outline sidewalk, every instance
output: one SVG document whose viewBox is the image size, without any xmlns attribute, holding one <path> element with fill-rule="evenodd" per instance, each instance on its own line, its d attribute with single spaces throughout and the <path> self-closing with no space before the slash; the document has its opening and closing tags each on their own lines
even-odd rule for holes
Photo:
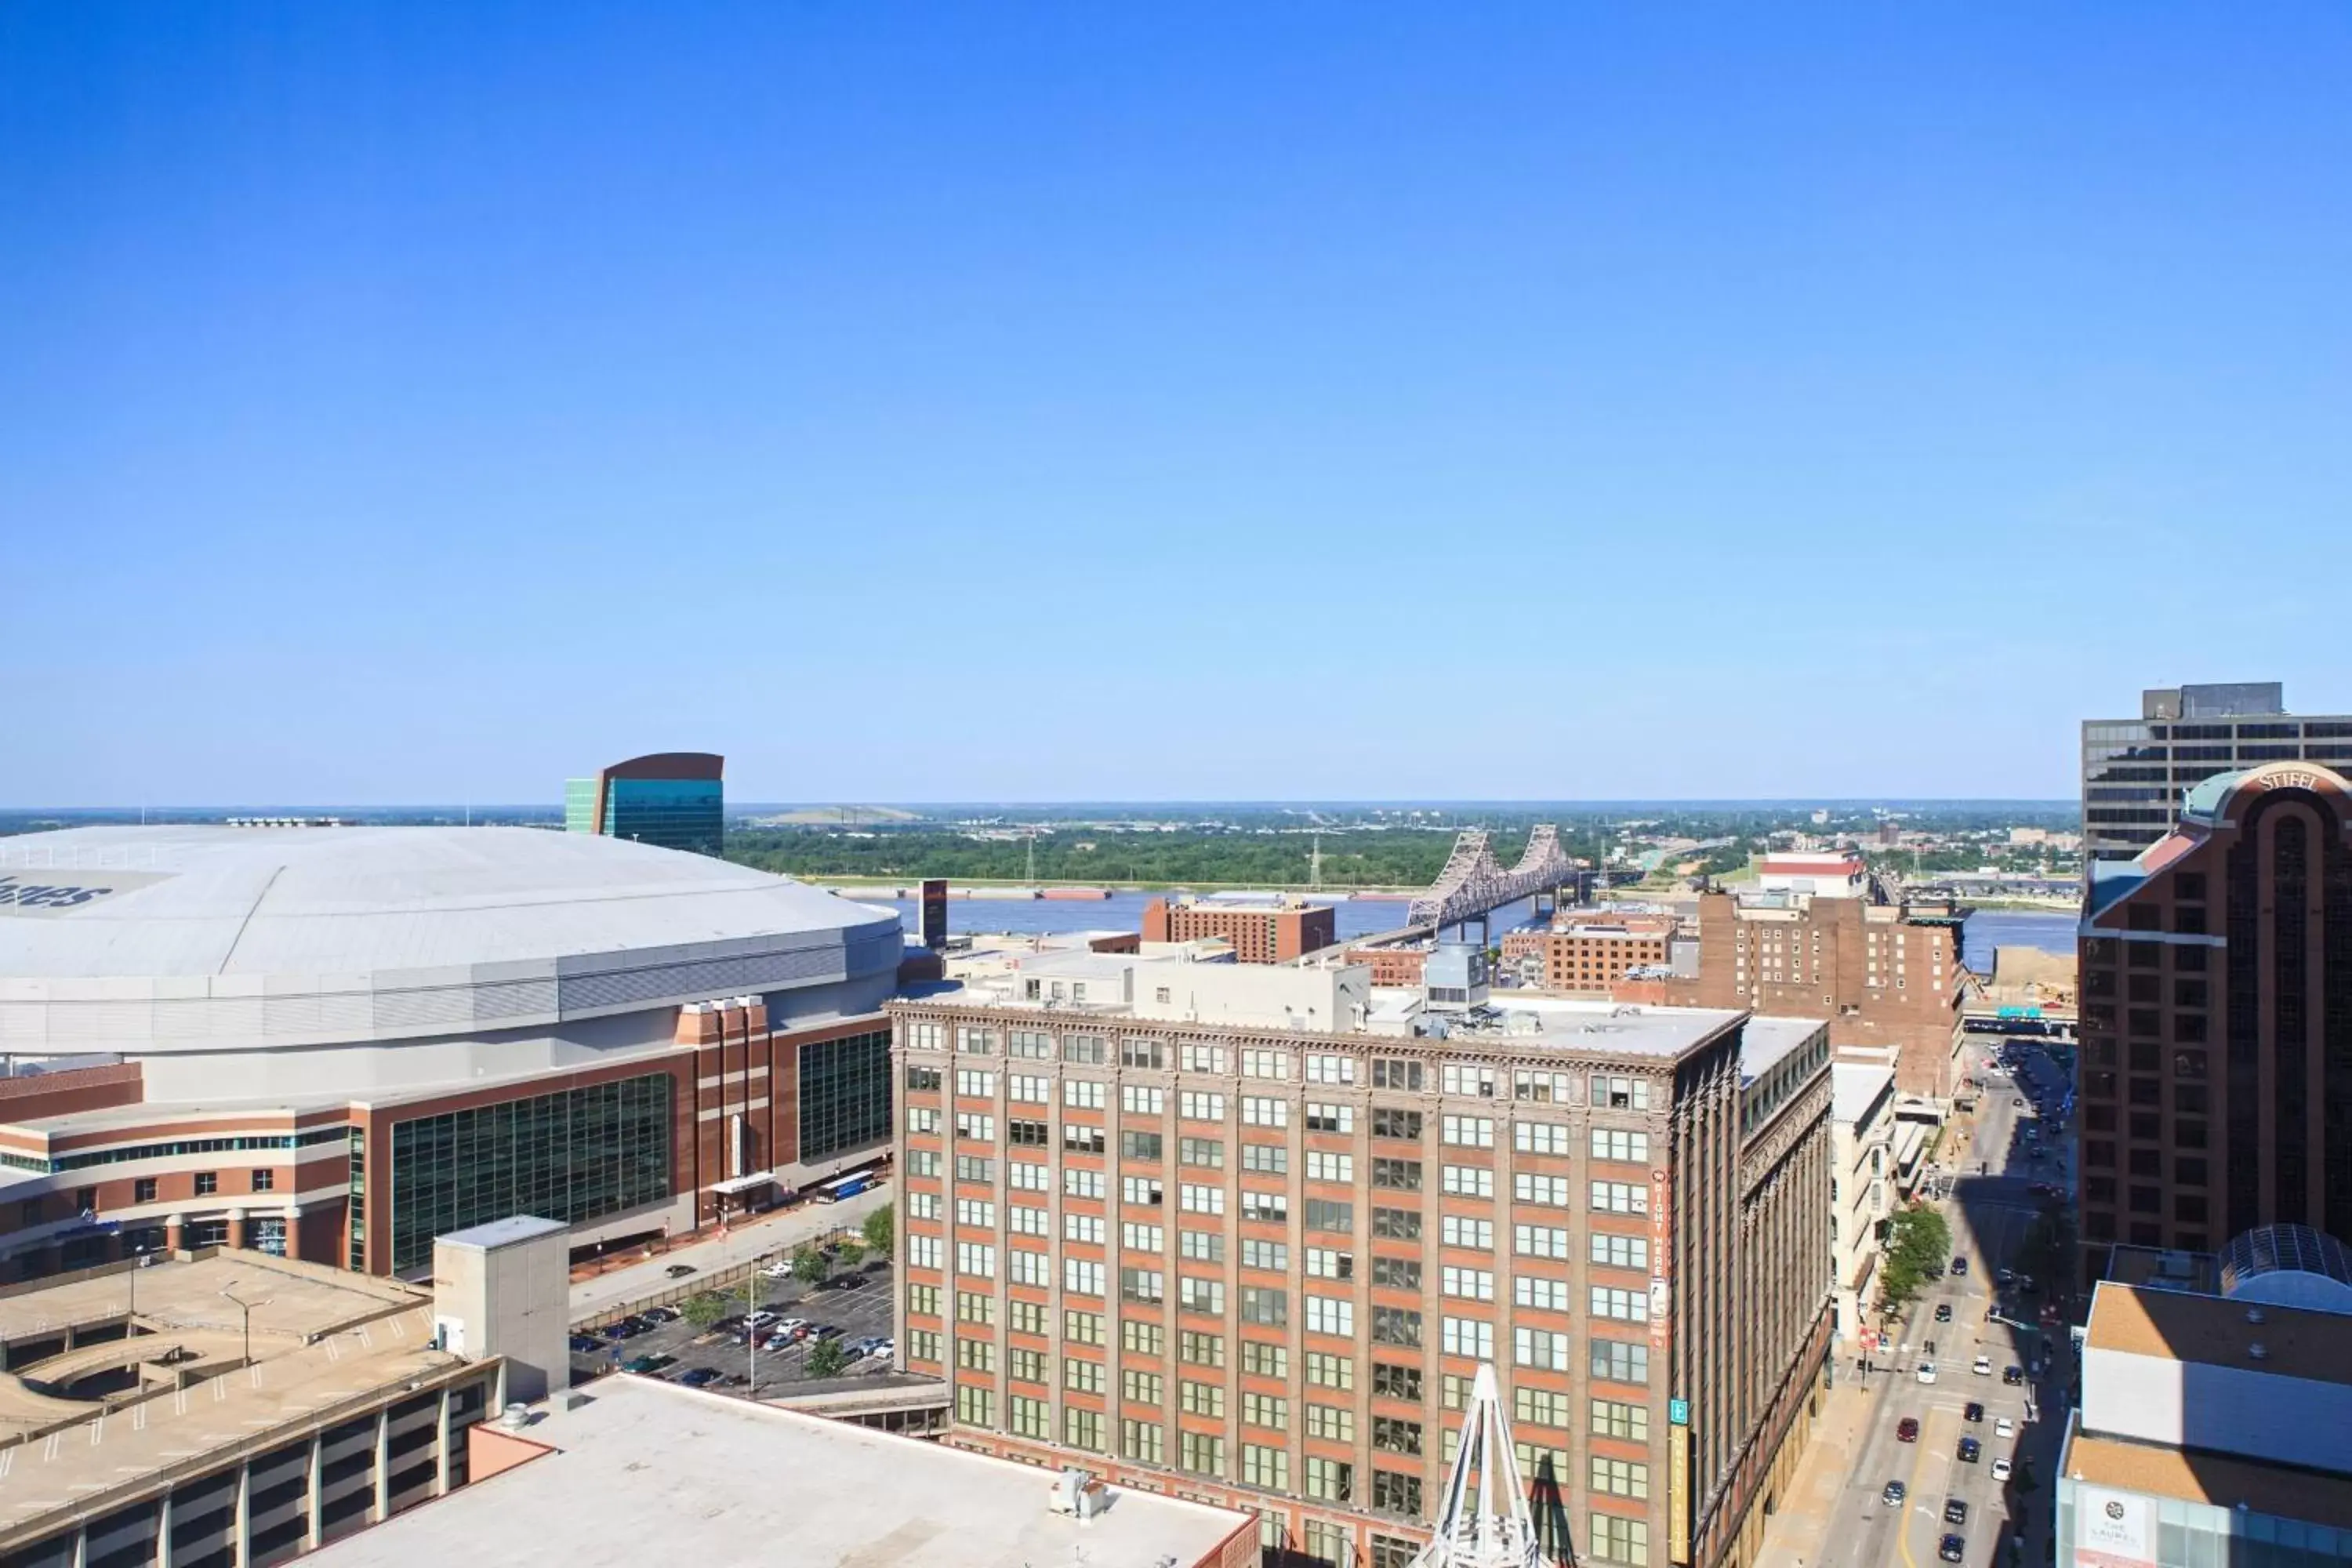
<svg viewBox="0 0 2352 1568">
<path fill-rule="evenodd" d="M 569 1317 L 573 1323 L 692 1284 L 692 1279 L 672 1279 L 667 1270 L 677 1264 L 692 1265 L 698 1278 L 793 1249 L 800 1244 L 842 1227 L 856 1229 L 868 1214 L 891 1205 L 895 1184 L 886 1183 L 837 1204 L 810 1203 L 731 1226 L 727 1233 L 674 1246 L 651 1258 L 571 1286 Z"/>
<path fill-rule="evenodd" d="M 1843 1370 L 1832 1387 L 1798 1470 L 1767 1528 L 1759 1562 L 1785 1568 L 1811 1567 L 1824 1563 L 1842 1500 L 1848 1499 L 1850 1480 L 1875 1415 L 1875 1399 L 1886 1379 L 1873 1382 Z M 1849 1345 L 1832 1345 L 1832 1357 L 1851 1368 L 1855 1354 Z"/>
</svg>

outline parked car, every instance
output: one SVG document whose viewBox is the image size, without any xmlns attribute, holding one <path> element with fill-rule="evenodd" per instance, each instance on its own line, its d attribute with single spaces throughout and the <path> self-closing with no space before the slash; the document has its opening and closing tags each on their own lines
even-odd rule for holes
<svg viewBox="0 0 2352 1568">
<path fill-rule="evenodd" d="M 1889 1479 L 1882 1491 L 1882 1502 L 1890 1507 L 1902 1505 L 1907 1495 L 1905 1483 L 1898 1479 Z"/>
<path fill-rule="evenodd" d="M 2011 1479 L 2012 1472 L 2011 1461 L 2006 1458 L 1995 1458 L 1990 1467 L 1990 1477 L 1996 1482 L 2006 1482 Z"/>
<path fill-rule="evenodd" d="M 1948 1533 L 1941 1538 L 1938 1549 L 1938 1561 L 1949 1563 L 1961 1563 L 1965 1559 L 1966 1544 L 1963 1537 L 1955 1533 Z"/>
<path fill-rule="evenodd" d="M 845 1331 L 836 1325 L 817 1325 L 813 1331 L 813 1336 L 816 1339 L 838 1339 Z"/>
<path fill-rule="evenodd" d="M 864 1282 L 863 1276 L 856 1274 L 844 1274 L 830 1278 L 821 1282 L 817 1288 L 821 1289 L 839 1291 L 858 1289 Z"/>
<path fill-rule="evenodd" d="M 744 1331 L 746 1324 L 743 1315 L 731 1315 L 715 1321 L 709 1331 L 723 1334 L 740 1334 Z"/>
<path fill-rule="evenodd" d="M 637 1315 L 652 1324 L 665 1324 L 679 1321 L 682 1315 L 676 1307 L 657 1306 L 647 1310 Z"/>
<path fill-rule="evenodd" d="M 697 1266 L 690 1264 L 680 1262 L 668 1265 L 665 1270 L 666 1276 L 673 1279 L 683 1279 L 697 1272 Z"/>
<path fill-rule="evenodd" d="M 569 1349 L 574 1354 L 598 1354 L 606 1348 L 605 1342 L 593 1336 L 582 1334 L 573 1334 L 569 1337 Z"/>
<path fill-rule="evenodd" d="M 1991 1374 L 1991 1363 L 1989 1357 L 1980 1355 L 1975 1358 L 1972 1368 L 1974 1374 L 1987 1376 Z"/>
<path fill-rule="evenodd" d="M 1972 1436 L 1962 1436 L 1958 1445 L 1958 1458 L 1963 1463 L 1977 1463 L 1980 1458 L 1981 1447 L 1979 1440 Z"/>
<path fill-rule="evenodd" d="M 764 1329 L 782 1321 L 782 1314 L 769 1309 L 760 1309 L 748 1313 L 743 1320 L 744 1329 L 755 1331 Z"/>
<path fill-rule="evenodd" d="M 885 1342 L 878 1336 L 866 1336 L 851 1342 L 847 1347 L 848 1352 L 853 1357 L 863 1358 L 869 1355 Z"/>
<path fill-rule="evenodd" d="M 1944 1507 L 1943 1517 L 1946 1523 L 1957 1526 L 1965 1526 L 1968 1516 L 1968 1505 L 1962 1499 L 1948 1497 Z"/>
<path fill-rule="evenodd" d="M 1948 1323 L 1953 1321 L 1953 1310 L 1951 1303 L 1938 1303 L 1935 1310 L 1934 1321 L 1938 1323 Z"/>
<path fill-rule="evenodd" d="M 2016 1364 L 2011 1364 L 2005 1367 L 2002 1375 L 2002 1381 L 2005 1385 L 2014 1386 L 2021 1385 L 2024 1380 L 2023 1369 Z"/>
<path fill-rule="evenodd" d="M 1917 1364 L 1915 1374 L 1917 1382 L 1924 1384 L 1935 1384 L 1937 1380 L 1937 1368 L 1932 1361 L 1923 1361 Z"/>
<path fill-rule="evenodd" d="M 1956 1256 L 1950 1260 L 1949 1272 L 1954 1276 L 1965 1276 L 1968 1272 L 1968 1258 L 1964 1256 Z"/>
<path fill-rule="evenodd" d="M 782 1279 L 791 1278 L 793 1274 L 793 1266 L 789 1259 L 779 1259 L 763 1267 L 760 1271 L 762 1277 L 772 1279 Z"/>
<path fill-rule="evenodd" d="M 885 1338 L 878 1341 L 867 1353 L 869 1358 L 890 1359 L 895 1358 L 895 1340 Z"/>
<path fill-rule="evenodd" d="M 1905 1443 L 1916 1442 L 1919 1431 L 1919 1423 L 1916 1418 L 1905 1417 L 1899 1421 L 1896 1432 L 1897 1441 Z"/>
<path fill-rule="evenodd" d="M 722 1374 L 716 1369 L 705 1366 L 691 1368 L 677 1376 L 676 1380 L 681 1385 L 691 1387 L 702 1387 L 718 1381 Z"/>
<path fill-rule="evenodd" d="M 624 1319 L 607 1326 L 604 1331 L 607 1340 L 615 1342 L 633 1338 L 647 1331 L 651 1326 L 636 1319 Z"/>
<path fill-rule="evenodd" d="M 656 1373 L 676 1362 L 676 1357 L 664 1354 L 651 1354 L 635 1357 L 623 1363 L 623 1371 L 642 1375 L 649 1375 Z"/>
<path fill-rule="evenodd" d="M 2014 1435 L 2015 1424 L 2011 1417 L 2004 1416 L 1998 1419 L 1996 1425 L 1996 1437 L 2001 1439 L 2009 1439 Z"/>
</svg>

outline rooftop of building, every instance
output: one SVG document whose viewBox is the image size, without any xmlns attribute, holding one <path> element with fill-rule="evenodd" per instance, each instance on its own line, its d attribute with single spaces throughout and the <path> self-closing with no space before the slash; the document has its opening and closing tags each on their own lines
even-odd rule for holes
<svg viewBox="0 0 2352 1568">
<path fill-rule="evenodd" d="M 1833 1060 L 1832 1065 L 1832 1120 L 1843 1124 L 1857 1124 L 1871 1110 L 1888 1096 L 1896 1079 L 1894 1068 L 1861 1062 Z"/>
<path fill-rule="evenodd" d="M 1759 1016 L 1748 1017 L 1742 1032 L 1741 1068 L 1743 1078 L 1750 1081 L 1762 1076 L 1790 1055 L 1819 1037 L 1827 1026 L 1826 1019 Z"/>
<path fill-rule="evenodd" d="M 2105 1279 L 2096 1286 L 2084 1337 L 2085 1349 L 2224 1367 L 2284 1378 L 2352 1384 L 2352 1320 L 2340 1313 L 2262 1303 L 2154 1285 L 2133 1286 Z"/>
<path fill-rule="evenodd" d="M 385 972 L 549 963 L 633 949 L 707 945 L 713 959 L 730 956 L 729 943 L 895 922 L 896 911 L 866 906 L 747 867 L 620 839 L 519 827 L 356 826 L 310 828 L 113 826 L 26 835 L 0 843 L 0 878 L 19 918 L 0 921 L 0 997 L 38 994 L 54 982 L 173 981 L 193 995 L 265 991 Z"/>
<path fill-rule="evenodd" d="M 110 1493 L 142 1489 L 162 1470 L 182 1466 L 210 1451 L 266 1439 L 272 1430 L 465 1364 L 462 1358 L 431 1348 L 435 1316 L 425 1298 L 391 1282 L 243 1251 L 223 1251 L 191 1263 L 172 1262 L 17 1289 L 0 1299 L 0 1337 L 16 1345 L 56 1339 L 58 1349 L 0 1374 L 0 1436 L 22 1439 L 0 1452 L 0 1542 L 57 1510 L 101 1510 Z M 119 1392 L 100 1402 L 49 1391 L 134 1363 L 153 1369 L 144 1397 Z M 67 1332 L 110 1333 L 129 1319 L 140 1332 L 64 1346 Z M 243 1311 L 229 1297 L 252 1304 L 249 1338 Z"/>
<path fill-rule="evenodd" d="M 2102 1436 L 2077 1430 L 2072 1433 L 2063 1457 L 2068 1477 L 2084 1483 L 2225 1509 L 2243 1507 L 2251 1512 L 2352 1530 L 2352 1478 L 2208 1452 Z"/>
<path fill-rule="evenodd" d="M 1017 1568 L 1082 1562 L 1093 1568 L 1190 1568 L 1255 1522 L 1245 1514 L 1126 1489 L 1112 1490 L 1107 1510 L 1085 1522 L 1048 1510 L 1056 1473 L 835 1421 L 624 1374 L 601 1379 L 570 1409 L 551 1412 L 523 1435 L 549 1451 L 439 1500 L 323 1548 L 320 1568 L 404 1568 L 424 1561 L 562 1562 L 578 1568 L 635 1568 L 655 1547 L 665 1557 L 715 1565 L 787 1560 L 798 1568 Z"/>
</svg>

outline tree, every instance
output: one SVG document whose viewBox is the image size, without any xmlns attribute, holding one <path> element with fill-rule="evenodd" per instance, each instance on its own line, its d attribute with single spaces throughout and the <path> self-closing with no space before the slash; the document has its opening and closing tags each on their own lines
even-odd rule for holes
<svg viewBox="0 0 2352 1568">
<path fill-rule="evenodd" d="M 877 1255 L 888 1255 L 893 1249 L 895 1238 L 895 1211 L 892 1205 L 885 1205 L 866 1216 L 862 1226 L 862 1234 L 867 1247 Z"/>
<path fill-rule="evenodd" d="M 806 1354 L 804 1373 L 813 1380 L 838 1376 L 848 1365 L 847 1354 L 837 1338 L 825 1338 L 816 1342 Z"/>
<path fill-rule="evenodd" d="M 1881 1273 L 1881 1310 L 1894 1312 L 1916 1297 L 1928 1280 L 1942 1271 L 1950 1257 L 1950 1234 L 1948 1223 L 1939 1210 L 1916 1202 L 1897 1212 L 1887 1224 Z"/>
<path fill-rule="evenodd" d="M 793 1252 L 792 1258 L 792 1270 L 793 1278 L 804 1284 L 813 1286 L 822 1282 L 831 1271 L 832 1258 L 821 1249 L 812 1245 L 803 1244 Z"/>
<path fill-rule="evenodd" d="M 687 1300 L 681 1307 L 681 1314 L 689 1324 L 700 1329 L 706 1329 L 728 1315 L 732 1304 L 726 1293 L 716 1291 L 704 1291 Z"/>
<path fill-rule="evenodd" d="M 842 1268 L 854 1268 L 862 1260 L 866 1248 L 861 1241 L 852 1239 L 840 1242 L 835 1248 L 835 1259 Z"/>
</svg>

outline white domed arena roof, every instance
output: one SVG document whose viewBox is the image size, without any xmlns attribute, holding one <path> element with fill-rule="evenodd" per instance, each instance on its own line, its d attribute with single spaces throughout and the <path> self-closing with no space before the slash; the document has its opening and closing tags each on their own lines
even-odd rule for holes
<svg viewBox="0 0 2352 1568">
<path fill-rule="evenodd" d="M 386 1038 L 505 1027 L 843 979 L 896 969 L 902 945 L 898 916 L 743 866 L 607 837 L 521 827 L 89 827 L 0 839 L 0 1051 L 142 1049 Z"/>
</svg>

